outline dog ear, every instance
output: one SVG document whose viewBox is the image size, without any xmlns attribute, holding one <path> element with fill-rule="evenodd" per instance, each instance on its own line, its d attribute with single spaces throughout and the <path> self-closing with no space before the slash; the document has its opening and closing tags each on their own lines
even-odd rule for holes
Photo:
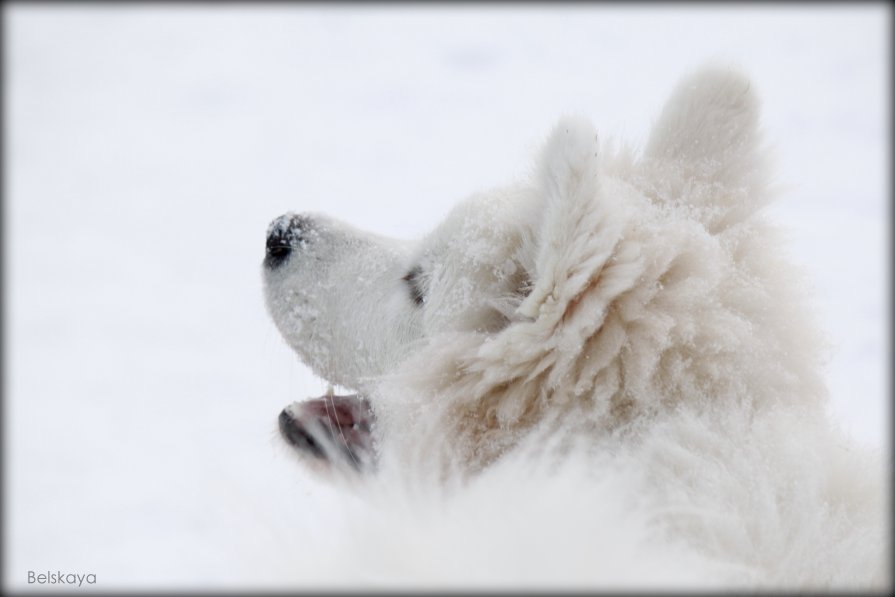
<svg viewBox="0 0 895 597">
<path fill-rule="evenodd" d="M 598 143 L 596 131 L 588 119 L 577 117 L 567 117 L 559 120 L 541 151 L 535 185 L 537 200 L 531 224 L 532 235 L 525 246 L 527 267 L 532 284 L 531 291 L 516 311 L 524 318 L 536 318 L 545 303 L 560 306 L 578 294 L 594 272 L 609 255 L 618 235 L 613 229 L 613 218 L 606 216 L 612 206 L 599 204 L 600 180 L 598 174 Z"/>
<path fill-rule="evenodd" d="M 768 153 L 762 146 L 759 123 L 760 103 L 753 86 L 746 76 L 732 68 L 708 66 L 682 79 L 666 103 L 646 145 L 641 166 L 650 171 L 649 179 L 655 183 L 653 198 L 662 201 L 685 201 L 700 212 L 696 214 L 710 230 L 717 231 L 734 222 L 745 218 L 768 200 L 766 172 Z"/>
<path fill-rule="evenodd" d="M 732 69 L 706 67 L 683 79 L 672 93 L 654 127 L 645 151 L 646 157 L 675 163 L 679 167 L 687 168 L 696 176 L 733 183 L 750 171 L 759 139 L 759 101 L 749 80 L 742 74 Z"/>
</svg>

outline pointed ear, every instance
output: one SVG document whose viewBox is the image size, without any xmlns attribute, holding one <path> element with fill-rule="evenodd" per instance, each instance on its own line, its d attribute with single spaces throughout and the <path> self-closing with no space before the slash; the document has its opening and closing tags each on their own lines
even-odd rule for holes
<svg viewBox="0 0 895 597">
<path fill-rule="evenodd" d="M 596 181 L 598 145 L 597 133 L 592 123 L 585 117 L 567 116 L 557 122 L 541 151 L 538 167 L 538 175 L 543 199 L 549 206 L 570 201 L 575 196 L 592 188 Z"/>
<path fill-rule="evenodd" d="M 651 161 L 664 162 L 677 169 L 688 178 L 719 183 L 729 187 L 747 184 L 760 164 L 759 101 L 749 80 L 741 73 L 731 68 L 704 67 L 681 81 L 673 92 L 654 127 L 644 153 L 644 158 Z"/>
<path fill-rule="evenodd" d="M 596 131 L 588 119 L 576 117 L 565 117 L 557 123 L 542 150 L 539 160 L 535 190 L 537 197 L 531 225 L 532 232 L 523 249 L 527 269 L 533 285 L 531 291 L 516 311 L 519 316 L 536 319 L 544 303 L 559 308 L 577 295 L 590 278 L 593 269 L 599 266 L 608 254 L 607 246 L 615 242 L 616 233 L 610 231 L 611 223 L 599 201 L 598 146 Z"/>
</svg>

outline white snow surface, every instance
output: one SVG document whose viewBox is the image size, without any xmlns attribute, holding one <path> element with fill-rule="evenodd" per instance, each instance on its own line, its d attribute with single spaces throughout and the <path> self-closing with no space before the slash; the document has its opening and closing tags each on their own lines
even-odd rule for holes
<svg viewBox="0 0 895 597">
<path fill-rule="evenodd" d="M 835 416 L 858 442 L 888 449 L 888 249 L 888 10 L 884 5 L 768 7 L 570 5 L 566 6 L 321 6 L 4 5 L 6 32 L 4 245 L 5 272 L 4 459 L 6 477 L 4 589 L 28 589 L 27 571 L 95 573 L 99 588 L 148 589 L 283 588 L 338 584 L 338 569 L 305 569 L 295 555 L 336 541 L 363 509 L 349 492 L 310 476 L 289 454 L 276 433 L 276 415 L 288 403 L 326 390 L 285 345 L 265 312 L 259 275 L 268 223 L 286 211 L 319 211 L 387 236 L 414 238 L 432 228 L 457 201 L 478 190 L 510 182 L 526 172 L 532 153 L 562 113 L 590 116 L 601 135 L 641 143 L 677 78 L 708 60 L 732 61 L 751 76 L 762 98 L 765 134 L 776 148 L 778 177 L 789 189 L 771 211 L 790 231 L 792 259 L 806 266 L 816 288 L 816 305 L 831 343 L 828 377 Z M 438 563 L 419 560 L 409 584 L 439 580 Z M 472 540 L 470 557 L 496 557 Z M 555 532 L 578 528 L 559 517 Z M 469 578 L 477 587 L 494 579 Z"/>
</svg>

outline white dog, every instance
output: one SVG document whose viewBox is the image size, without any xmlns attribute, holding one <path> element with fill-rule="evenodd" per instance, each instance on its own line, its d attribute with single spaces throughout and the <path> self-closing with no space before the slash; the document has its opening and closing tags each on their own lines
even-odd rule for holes
<svg viewBox="0 0 895 597">
<path fill-rule="evenodd" d="M 709 67 L 683 80 L 670 97 L 641 155 L 608 149 L 587 120 L 561 119 L 545 143 L 531 181 L 473 196 L 455 208 L 442 224 L 418 244 L 385 239 L 317 214 L 286 214 L 268 228 L 264 278 L 268 310 L 282 335 L 305 363 L 328 382 L 353 389 L 359 396 L 329 396 L 293 404 L 280 415 L 281 433 L 298 451 L 333 469 L 360 470 L 360 479 L 413 479 L 456 496 L 449 525 L 440 527 L 430 512 L 426 540 L 453 546 L 439 551 L 440 565 L 466 570 L 462 583 L 521 580 L 576 586 L 637 585 L 666 582 L 718 586 L 798 588 L 887 586 L 885 493 L 877 462 L 847 445 L 828 420 L 821 357 L 822 338 L 813 328 L 797 272 L 783 261 L 775 231 L 761 213 L 773 194 L 759 130 L 759 105 L 750 82 L 734 71 Z M 455 554 L 480 541 L 489 547 L 492 564 L 475 571 L 478 560 Z M 369 553 L 382 550 L 369 530 Z M 439 581 L 438 564 L 430 567 L 428 580 Z M 497 524 L 505 508 L 519 515 Z M 368 554 L 383 567 L 382 554 Z"/>
</svg>

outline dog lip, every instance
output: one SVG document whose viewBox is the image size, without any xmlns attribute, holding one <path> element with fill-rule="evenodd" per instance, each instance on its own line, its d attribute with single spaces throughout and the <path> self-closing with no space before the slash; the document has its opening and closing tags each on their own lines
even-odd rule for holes
<svg viewBox="0 0 895 597">
<path fill-rule="evenodd" d="M 296 419 L 285 409 L 279 415 L 278 420 L 278 424 L 280 432 L 284 439 L 291 445 L 295 447 L 308 452 L 318 458 L 324 458 L 325 454 L 322 448 Z"/>
</svg>

